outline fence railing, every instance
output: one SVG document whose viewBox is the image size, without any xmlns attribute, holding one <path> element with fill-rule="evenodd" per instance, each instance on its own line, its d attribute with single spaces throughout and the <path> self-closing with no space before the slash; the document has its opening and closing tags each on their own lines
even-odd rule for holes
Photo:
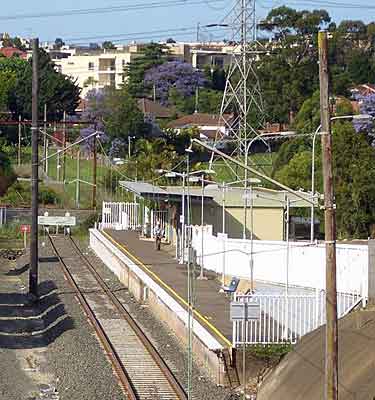
<svg viewBox="0 0 375 400">
<path fill-rule="evenodd" d="M 101 228 L 106 229 L 130 230 L 134 230 L 139 228 L 140 224 L 139 213 L 139 203 L 109 202 L 103 202 L 102 211 L 102 219 Z"/>
<path fill-rule="evenodd" d="M 259 305 L 260 309 L 259 319 L 246 321 L 233 321 L 233 345 L 237 346 L 245 344 L 295 343 L 303 336 L 326 323 L 325 292 L 320 290 L 313 295 L 235 295 L 234 301 L 255 303 Z M 353 307 L 362 301 L 362 297 L 358 294 L 350 294 L 338 293 L 337 298 L 338 318 L 345 316 Z"/>
</svg>

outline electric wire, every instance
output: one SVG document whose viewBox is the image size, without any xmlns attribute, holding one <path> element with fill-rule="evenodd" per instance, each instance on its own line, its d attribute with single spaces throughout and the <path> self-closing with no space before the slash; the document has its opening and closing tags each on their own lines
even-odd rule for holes
<svg viewBox="0 0 375 400">
<path fill-rule="evenodd" d="M 0 16 L 0 21 L 8 21 L 26 19 L 35 19 L 59 17 L 72 16 L 77 16 L 97 14 L 106 14 L 119 12 L 136 11 L 150 9 L 163 8 L 167 7 L 180 6 L 180 5 L 185 6 L 215 3 L 223 2 L 226 0 L 195 0 L 191 1 L 181 0 L 168 0 L 163 2 L 157 1 L 146 3 L 141 3 L 124 6 L 113 6 L 93 8 L 64 10 L 55 12 L 33 13 L 13 14 L 15 15 Z"/>
</svg>

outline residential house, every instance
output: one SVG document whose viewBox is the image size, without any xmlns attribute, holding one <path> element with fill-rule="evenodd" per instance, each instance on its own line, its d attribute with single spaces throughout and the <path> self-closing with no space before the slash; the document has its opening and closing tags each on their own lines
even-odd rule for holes
<svg viewBox="0 0 375 400">
<path fill-rule="evenodd" d="M 138 107 L 143 114 L 146 120 L 167 120 L 173 118 L 176 114 L 176 110 L 173 108 L 164 106 L 159 103 L 146 98 L 137 99 Z"/>
<path fill-rule="evenodd" d="M 9 47 L 3 47 L 1 48 L 0 49 L 0 55 L 2 55 L 5 57 L 9 58 L 14 56 L 19 57 L 23 59 L 27 59 L 28 57 L 27 52 L 17 49 L 19 48 Z"/>
<path fill-rule="evenodd" d="M 198 128 L 200 135 L 200 139 L 209 142 L 213 143 L 218 136 L 225 136 L 229 134 L 228 129 L 228 124 L 232 120 L 232 116 L 229 114 L 225 114 L 221 117 L 220 115 L 215 114 L 197 113 L 192 114 L 181 117 L 176 120 L 169 123 L 167 127 L 175 130 L 179 133 L 182 129 L 191 128 Z"/>
</svg>

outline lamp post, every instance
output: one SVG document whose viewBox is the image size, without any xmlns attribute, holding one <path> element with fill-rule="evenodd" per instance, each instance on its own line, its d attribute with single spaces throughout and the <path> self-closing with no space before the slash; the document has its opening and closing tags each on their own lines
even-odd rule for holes
<svg viewBox="0 0 375 400">
<path fill-rule="evenodd" d="M 200 274 L 198 278 L 199 280 L 207 279 L 204 275 L 204 186 L 204 176 L 202 173 L 201 180 L 201 188 L 202 192 L 201 201 L 201 267 Z"/>
<path fill-rule="evenodd" d="M 258 184 L 262 181 L 256 178 L 249 178 L 246 180 L 250 183 L 249 188 L 249 192 L 246 191 L 244 194 L 244 202 L 247 207 L 247 200 L 250 200 L 250 221 L 251 226 L 250 239 L 250 257 L 249 261 L 250 277 L 250 283 L 251 287 L 250 288 L 251 292 L 254 292 L 254 277 L 253 279 L 254 271 L 254 259 L 253 255 L 254 237 L 254 204 L 253 187 L 253 183 Z M 245 219 L 244 224 L 245 230 L 247 229 L 246 224 L 247 219 Z M 245 212 L 247 213 L 246 207 Z"/>
<path fill-rule="evenodd" d="M 193 288 L 192 286 L 193 280 L 191 276 L 191 262 L 190 258 L 191 252 L 191 247 L 190 236 L 188 233 L 187 238 L 188 249 L 187 260 L 188 288 L 187 287 L 188 294 L 188 355 L 187 390 L 188 400 L 192 400 L 192 370 L 193 334 L 193 317 L 194 319 L 193 310 Z M 188 228 L 190 228 L 191 221 L 190 218 L 190 207 L 189 184 L 189 179 L 187 185 L 187 220 Z M 190 149 L 186 149 L 186 176 L 189 177 L 190 159 L 190 153 L 193 151 Z"/>
<path fill-rule="evenodd" d="M 198 174 L 202 174 L 202 179 L 204 175 L 212 174 L 216 172 L 209 170 L 200 170 L 191 172 L 185 173 L 181 173 L 174 171 L 170 171 L 161 169 L 157 171 L 157 172 L 168 178 L 172 178 L 181 177 L 183 182 L 182 201 L 182 216 L 180 216 L 180 222 L 182 226 L 182 234 L 181 232 L 182 240 L 182 251 L 181 264 L 185 261 L 184 253 L 185 245 L 185 241 L 186 211 L 186 181 L 191 177 Z M 202 209 L 204 211 L 204 203 Z M 203 178 L 203 182 L 209 182 L 205 181 Z M 203 219 L 203 212 L 202 214 L 202 221 Z M 202 203 L 204 196 L 203 194 Z"/>
<path fill-rule="evenodd" d="M 226 223 L 225 225 L 226 220 L 225 211 L 226 191 L 226 187 L 225 182 L 223 182 L 222 187 L 222 232 L 224 236 L 226 229 Z M 224 250 L 223 253 L 222 258 L 223 256 L 222 263 L 223 263 L 222 270 L 222 286 L 226 285 L 225 284 L 225 259 L 226 255 Z M 223 240 L 225 240 L 224 238 L 223 236 Z"/>
<path fill-rule="evenodd" d="M 131 139 L 135 139 L 135 136 L 130 136 L 129 134 L 128 139 L 128 157 L 130 160 L 131 156 Z"/>
</svg>

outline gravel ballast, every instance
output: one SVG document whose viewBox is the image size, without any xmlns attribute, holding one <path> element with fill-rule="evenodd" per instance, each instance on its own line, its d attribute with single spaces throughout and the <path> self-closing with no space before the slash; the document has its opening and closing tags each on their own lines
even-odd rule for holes
<svg viewBox="0 0 375 400">
<path fill-rule="evenodd" d="M 38 304 L 22 309 L 23 316 L 34 316 L 28 321 L 20 320 L 14 325 L 12 321 L 1 324 L 3 328 L 32 332 L 28 338 L 0 336 L 0 355 L 3 367 L 0 373 L 0 400 L 123 400 L 128 398 L 121 387 L 109 361 L 94 331 L 77 299 L 73 290 L 65 278 L 58 260 L 55 256 L 51 247 L 47 244 L 40 249 L 39 280 L 39 293 L 41 298 Z M 80 247 L 110 287 L 116 294 L 152 342 L 185 388 L 187 378 L 186 374 L 187 358 L 186 348 L 165 324 L 157 320 L 148 308 L 138 303 L 110 270 L 85 245 Z M 229 390 L 216 385 L 202 368 L 194 363 L 193 384 L 193 400 L 223 400 L 228 398 Z M 3 293 L 10 290 L 19 292 L 20 300 L 25 300 L 28 286 L 28 270 L 25 266 L 29 257 L 22 257 L 16 264 L 8 268 L 3 265 L 4 275 L 12 268 L 16 270 L 17 281 L 14 288 L 0 287 Z M 0 312 L 7 313 L 0 306 Z M 3 303 L 9 301 L 3 298 Z"/>
<path fill-rule="evenodd" d="M 187 376 L 187 355 L 186 348 L 168 326 L 157 319 L 146 306 L 139 304 L 133 296 L 128 292 L 126 288 L 95 254 L 95 253 L 86 246 L 81 246 L 82 250 L 95 267 L 96 269 L 112 290 L 121 301 L 146 334 L 173 372 L 177 377 L 182 385 L 186 388 Z M 193 398 L 196 400 L 222 400 L 227 399 L 230 393 L 229 389 L 215 385 L 205 370 L 194 363 L 193 370 Z"/>
</svg>

